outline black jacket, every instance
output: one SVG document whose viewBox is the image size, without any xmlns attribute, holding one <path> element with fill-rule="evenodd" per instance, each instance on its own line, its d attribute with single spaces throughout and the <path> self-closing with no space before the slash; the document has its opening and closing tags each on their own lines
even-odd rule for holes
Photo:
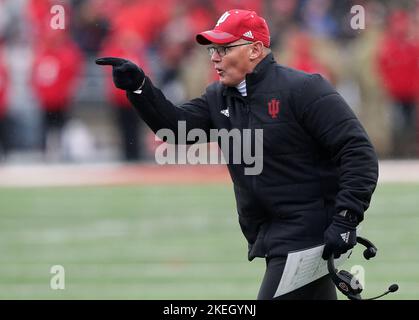
<svg viewBox="0 0 419 320">
<path fill-rule="evenodd" d="M 165 98 L 161 91 L 152 85 L 147 77 L 142 94 L 127 92 L 128 97 L 140 115 L 154 132 L 162 128 L 177 130 L 177 121 L 185 120 L 187 129 L 200 128 L 209 133 L 209 129 L 263 129 L 263 169 L 260 175 L 244 175 L 245 164 L 227 164 L 234 184 L 240 226 L 249 244 L 248 258 L 286 255 L 288 251 L 322 244 L 324 231 L 331 222 L 332 216 L 342 209 L 348 209 L 358 215 L 358 220 L 362 221 L 364 213 L 368 206 L 378 178 L 378 163 L 374 149 L 364 129 L 348 105 L 332 86 L 318 74 L 308 74 L 277 64 L 270 53 L 246 78 L 247 97 L 242 97 L 236 88 L 226 87 L 217 82 L 210 85 L 202 96 L 177 107 Z M 270 113 L 268 104 L 279 100 L 279 114 Z M 228 116 L 220 111 L 228 109 Z"/>
</svg>

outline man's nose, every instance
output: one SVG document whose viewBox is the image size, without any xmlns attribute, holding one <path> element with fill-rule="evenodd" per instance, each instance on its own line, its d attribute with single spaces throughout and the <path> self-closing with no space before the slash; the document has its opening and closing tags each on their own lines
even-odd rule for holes
<svg viewBox="0 0 419 320">
<path fill-rule="evenodd" d="M 216 51 L 214 51 L 211 56 L 211 61 L 214 62 L 219 62 L 221 61 L 221 57 L 219 53 Z"/>
</svg>

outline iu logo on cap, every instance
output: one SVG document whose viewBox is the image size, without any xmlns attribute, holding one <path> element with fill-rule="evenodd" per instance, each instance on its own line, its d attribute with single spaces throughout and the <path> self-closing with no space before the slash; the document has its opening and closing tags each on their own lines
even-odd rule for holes
<svg viewBox="0 0 419 320">
<path fill-rule="evenodd" d="M 276 118 L 280 110 L 280 101 L 276 99 L 272 99 L 269 103 L 268 101 L 268 111 L 270 115 L 273 119 Z"/>
<path fill-rule="evenodd" d="M 224 13 L 219 19 L 216 24 L 216 28 L 218 26 L 226 20 L 230 14 L 228 11 Z"/>
</svg>

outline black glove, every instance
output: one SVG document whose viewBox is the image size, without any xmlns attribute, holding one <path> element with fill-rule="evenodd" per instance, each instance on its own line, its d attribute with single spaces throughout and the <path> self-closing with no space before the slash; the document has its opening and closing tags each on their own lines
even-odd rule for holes
<svg viewBox="0 0 419 320">
<path fill-rule="evenodd" d="M 356 244 L 356 231 L 357 221 L 351 221 L 348 219 L 339 215 L 335 215 L 331 224 L 326 230 L 324 234 L 324 239 L 325 245 L 323 253 L 322 258 L 326 260 L 334 253 L 334 258 L 339 258 L 341 254 L 342 254 L 353 248 Z"/>
<path fill-rule="evenodd" d="M 102 58 L 96 59 L 96 64 L 101 65 L 111 65 L 113 69 L 112 68 L 113 81 L 116 87 L 120 89 L 130 91 L 134 91 L 140 88 L 144 83 L 145 75 L 142 69 L 135 64 L 128 60 L 120 58 L 110 57 L 106 57 Z"/>
</svg>

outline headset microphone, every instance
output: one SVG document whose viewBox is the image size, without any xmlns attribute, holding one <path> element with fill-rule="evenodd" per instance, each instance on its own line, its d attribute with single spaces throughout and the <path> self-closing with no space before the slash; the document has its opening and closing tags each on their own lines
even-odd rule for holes
<svg viewBox="0 0 419 320">
<path fill-rule="evenodd" d="M 366 299 L 361 299 L 358 294 L 358 297 L 349 297 L 350 299 L 352 298 L 354 300 L 374 300 L 384 296 L 390 293 L 395 292 L 397 291 L 399 287 L 398 286 L 397 284 L 392 284 L 385 293 L 382 294 L 375 297 L 370 298 Z"/>
<path fill-rule="evenodd" d="M 392 284 L 385 293 L 372 298 L 362 299 L 360 295 L 363 289 L 357 278 L 349 272 L 344 270 L 339 271 L 335 268 L 334 263 L 334 258 L 332 254 L 328 261 L 327 266 L 330 274 L 334 283 L 340 292 L 341 292 L 351 300 L 374 300 L 393 292 L 396 292 L 399 288 L 397 284 Z M 361 244 L 366 247 L 363 254 L 367 260 L 375 256 L 378 250 L 370 241 L 366 239 L 361 237 L 357 237 L 357 242 Z"/>
</svg>

